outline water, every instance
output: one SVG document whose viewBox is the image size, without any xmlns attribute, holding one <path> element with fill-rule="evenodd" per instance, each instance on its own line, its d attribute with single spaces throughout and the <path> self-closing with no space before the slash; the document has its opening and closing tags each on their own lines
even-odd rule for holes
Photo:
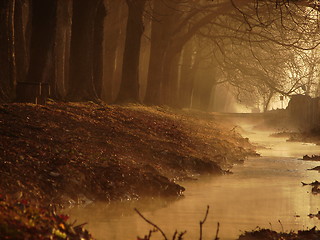
<svg viewBox="0 0 320 240">
<path fill-rule="evenodd" d="M 269 137 L 269 132 L 247 133 L 247 138 L 265 148 L 258 150 L 264 157 L 248 159 L 243 165 L 237 165 L 233 169 L 234 174 L 216 177 L 209 177 L 203 178 L 198 181 L 182 182 L 183 186 L 186 187 L 185 197 L 179 200 L 159 199 L 150 199 L 142 201 L 136 201 L 108 204 L 96 204 L 89 206 L 70 209 L 66 211 L 80 222 L 88 222 L 87 227 L 97 239 L 130 240 L 135 239 L 138 235 L 143 237 L 152 227 L 142 220 L 133 210 L 136 207 L 150 220 L 157 224 L 166 234 L 170 240 L 175 230 L 181 231 L 188 230 L 185 239 L 199 239 L 199 221 L 204 217 L 206 206 L 210 206 L 208 218 L 203 228 L 203 239 L 211 239 L 215 237 L 217 222 L 220 221 L 219 238 L 225 240 L 236 239 L 242 231 L 255 229 L 257 226 L 287 231 L 292 230 L 305 229 L 320 225 L 320 220 L 314 218 L 310 219 L 307 215 L 311 213 L 317 213 L 320 209 L 320 196 L 312 195 L 310 186 L 302 187 L 301 181 L 311 182 L 319 178 L 319 173 L 315 171 L 307 171 L 307 169 L 320 165 L 320 162 L 304 161 L 297 159 L 306 154 L 320 154 L 320 147 L 313 144 L 286 142 L 284 138 L 275 138 Z M 162 239 L 157 232 L 155 239 Z M 246 129 L 251 131 L 250 126 L 245 126 Z"/>
</svg>

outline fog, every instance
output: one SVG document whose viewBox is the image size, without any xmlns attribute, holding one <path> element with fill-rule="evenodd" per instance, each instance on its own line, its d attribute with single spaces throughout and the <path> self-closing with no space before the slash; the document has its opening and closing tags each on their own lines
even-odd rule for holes
<svg viewBox="0 0 320 240">
<path fill-rule="evenodd" d="M 62 210 L 81 222 L 89 222 L 88 228 L 97 239 L 129 240 L 148 233 L 150 226 L 132 210 L 136 207 L 168 233 L 187 230 L 187 238 L 194 239 L 199 236 L 199 222 L 204 216 L 206 205 L 210 205 L 210 213 L 204 227 L 204 238 L 213 238 L 219 221 L 219 238 L 227 240 L 236 238 L 241 230 L 250 230 L 257 226 L 280 230 L 297 230 L 320 225 L 314 218 L 309 218 L 307 214 L 319 212 L 319 199 L 310 193 L 312 188 L 299 186 L 301 181 L 311 182 L 317 178 L 317 172 L 305 171 L 316 166 L 316 162 L 299 160 L 303 155 L 320 153 L 319 145 L 287 141 L 283 138 L 271 138 L 269 129 L 286 134 L 297 132 L 319 137 L 320 130 L 320 66 L 319 1 L 293 0 L 39 0 L 0 0 L 0 113 L 6 120 L 0 122 L 6 130 L 19 133 L 1 134 L 1 143 L 10 143 L 11 159 L 2 164 L 11 164 L 6 173 L 17 170 L 17 176 L 38 180 L 36 187 L 24 186 L 26 193 L 22 193 L 20 182 L 10 185 L 12 189 L 2 191 L 13 195 L 17 192 L 30 197 L 39 189 L 38 201 L 45 201 L 46 186 L 42 186 L 34 158 L 47 157 L 42 167 L 49 173 L 43 177 L 57 193 L 50 201 L 75 203 L 83 195 L 85 205 Z M 189 179 L 180 184 L 187 189 L 180 199 L 151 197 L 137 201 L 132 199 L 146 192 L 180 196 L 184 188 L 178 184 L 181 179 Z M 224 174 L 234 163 L 242 162 L 254 150 L 247 148 L 251 141 L 257 145 L 262 157 L 250 158 L 242 164 L 236 164 L 232 169 L 233 174 Z M 30 160 L 31 175 L 20 173 L 21 169 L 15 168 L 16 158 Z M 262 118 L 266 120 L 265 131 L 255 127 Z M 230 112 L 252 120 L 250 123 L 242 122 Z M 78 179 L 74 171 L 68 168 L 72 163 L 83 178 Z M 201 176 L 201 171 L 222 174 L 218 176 Z M 59 183 L 55 176 L 69 181 L 66 187 Z M 74 183 L 78 192 L 72 194 L 66 193 L 68 188 L 74 191 Z M 231 125 L 223 126 L 230 118 L 234 118 Z M 10 155 L 2 150 L 3 160 Z M 299 136 L 298 141 L 312 141 Z M 12 126 L 19 126 L 21 130 L 14 130 Z M 112 203 L 100 202 L 101 198 Z M 194 176 L 200 180 L 191 181 Z M 241 138 L 240 133 L 249 138 Z"/>
<path fill-rule="evenodd" d="M 317 219 L 308 217 L 309 213 L 318 213 L 320 200 L 317 196 L 310 193 L 310 186 L 302 187 L 301 182 L 311 182 L 318 178 L 319 172 L 305 170 L 318 166 L 317 162 L 299 160 L 304 154 L 316 153 L 320 152 L 320 147 L 314 144 L 308 144 L 293 142 L 286 142 L 285 138 L 270 137 L 271 132 L 253 130 L 251 124 L 243 124 L 243 129 L 247 132 L 246 136 L 261 147 L 259 151 L 263 157 L 247 159 L 244 164 L 236 165 L 232 170 L 234 174 L 215 177 L 203 177 L 196 181 L 186 181 L 182 183 L 186 188 L 185 197 L 179 200 L 160 198 L 156 198 L 108 204 L 92 204 L 85 207 L 76 207 L 65 211 L 79 221 L 89 222 L 88 227 L 98 239 L 121 239 L 128 240 L 135 236 L 143 237 L 152 227 L 136 214 L 133 209 L 137 208 L 150 220 L 161 228 L 168 236 L 172 236 L 175 230 L 182 231 L 187 230 L 186 239 L 195 239 L 199 238 L 199 221 L 203 219 L 207 203 L 210 207 L 208 219 L 203 228 L 205 239 L 214 238 L 218 221 L 220 224 L 219 237 L 226 240 L 237 239 L 241 232 L 255 229 L 257 226 L 261 228 L 271 228 L 277 231 L 285 231 L 305 229 L 320 225 Z M 158 232 L 153 238 L 160 237 Z"/>
</svg>

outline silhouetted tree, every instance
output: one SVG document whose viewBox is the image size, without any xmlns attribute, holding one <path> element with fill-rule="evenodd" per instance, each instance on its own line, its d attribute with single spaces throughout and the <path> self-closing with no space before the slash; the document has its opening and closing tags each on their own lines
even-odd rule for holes
<svg viewBox="0 0 320 240">
<path fill-rule="evenodd" d="M 56 28 L 56 22 L 57 0 L 32 0 L 31 4 L 32 8 L 32 12 L 31 19 L 32 23 L 31 28 L 31 36 L 30 57 L 30 61 L 29 70 L 27 76 L 27 82 L 44 82 L 45 70 L 50 71 L 49 78 L 53 76 L 53 70 L 51 67 L 51 63 L 48 67 L 51 69 L 46 69 L 47 62 L 49 61 L 52 63 L 52 53 Z"/>
<path fill-rule="evenodd" d="M 194 88 L 193 93 L 192 107 L 199 110 L 208 111 L 209 109 L 210 103 L 211 97 L 212 99 L 213 88 L 217 82 L 217 78 L 215 72 L 215 67 L 214 63 L 210 63 L 213 64 L 208 66 L 208 65 L 204 67 L 204 66 L 196 72 Z"/>
<path fill-rule="evenodd" d="M 14 34 L 14 18 L 15 0 L 0 0 L 0 101 L 9 101 L 13 99 L 14 91 L 14 84 L 16 80 L 15 55 L 14 52 L 14 41 L 15 43 Z"/>
<path fill-rule="evenodd" d="M 14 26 L 15 30 L 14 35 L 15 43 L 14 41 L 15 52 L 16 64 L 17 82 L 22 82 L 26 80 L 26 75 L 28 70 L 29 58 L 30 31 L 30 24 L 28 20 L 29 18 L 31 5 L 29 0 L 15 0 Z"/>
<path fill-rule="evenodd" d="M 102 54 L 102 43 L 103 25 L 102 21 L 106 13 L 103 0 L 75 0 L 73 4 L 72 33 L 71 39 L 70 62 L 70 75 L 67 98 L 73 101 L 96 100 L 100 98 L 99 94 L 100 90 L 96 88 L 101 88 L 102 75 L 101 72 L 102 62 L 101 64 L 102 58 L 100 54 Z"/>
<path fill-rule="evenodd" d="M 140 102 L 139 95 L 139 64 L 141 37 L 144 31 L 143 16 L 146 0 L 126 0 L 128 8 L 128 16 L 126 34 L 126 38 L 124 54 L 123 60 L 122 79 L 118 96 L 115 102 Z"/>
<path fill-rule="evenodd" d="M 189 41 L 185 46 L 183 52 L 182 61 L 181 72 L 179 94 L 179 103 L 180 107 L 185 108 L 190 108 L 191 106 L 192 95 L 194 88 L 195 80 L 195 76 L 200 63 L 199 58 L 199 51 L 194 47 L 194 43 L 193 41 Z"/>
<path fill-rule="evenodd" d="M 54 77 L 50 78 L 54 81 L 50 82 L 51 88 L 55 93 L 59 93 L 55 96 L 64 99 L 66 95 L 66 90 L 68 82 L 69 76 L 70 48 L 71 38 L 72 16 L 72 7 L 73 3 L 71 0 L 65 1 L 67 0 L 57 0 L 58 5 L 57 8 L 57 13 L 56 28 L 55 41 L 53 55 L 54 66 L 55 70 Z"/>
<path fill-rule="evenodd" d="M 127 17 L 126 4 L 124 0 L 120 0 L 116 1 L 112 0 L 108 0 L 108 5 L 107 6 L 108 10 L 108 14 L 106 18 L 105 25 L 105 32 L 104 71 L 103 88 L 102 99 L 108 103 L 113 102 L 115 97 L 117 88 L 121 80 L 121 74 L 123 54 L 124 45 L 125 39 L 126 17 Z"/>
<path fill-rule="evenodd" d="M 103 81 L 103 64 L 104 54 L 103 50 L 104 50 L 103 46 L 104 32 L 104 21 L 106 14 L 106 9 L 103 1 L 100 1 L 98 7 L 97 5 L 96 15 L 94 21 L 94 27 L 93 60 L 93 75 L 94 83 L 97 94 L 99 98 L 101 98 Z"/>
<path fill-rule="evenodd" d="M 152 22 L 151 31 L 151 42 L 150 57 L 147 86 L 145 100 L 144 98 L 144 103 L 149 104 L 161 104 L 161 90 L 163 75 L 164 56 L 165 52 L 164 50 L 166 47 L 167 36 L 166 32 L 168 27 L 171 25 L 168 23 L 169 19 L 164 17 L 165 16 L 171 17 L 170 15 L 166 14 L 168 10 L 167 6 L 161 1 L 154 1 L 154 5 L 153 7 L 155 16 Z"/>
<path fill-rule="evenodd" d="M 195 3 L 194 1 L 186 2 L 163 0 L 165 1 L 158 1 L 154 0 L 153 12 L 155 16 L 152 23 L 151 43 L 150 62 L 146 96 L 145 101 L 146 104 L 160 104 L 175 105 L 178 99 L 179 87 L 177 75 L 178 75 L 180 58 L 182 50 L 185 44 L 204 26 L 211 23 L 218 16 L 234 9 L 230 1 L 222 2 L 213 2 L 203 1 Z"/>
</svg>

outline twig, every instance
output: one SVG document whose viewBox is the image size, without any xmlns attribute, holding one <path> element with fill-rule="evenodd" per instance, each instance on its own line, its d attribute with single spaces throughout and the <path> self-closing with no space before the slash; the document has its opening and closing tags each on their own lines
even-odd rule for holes
<svg viewBox="0 0 320 240">
<path fill-rule="evenodd" d="M 157 232 L 157 230 L 155 228 L 154 230 L 150 230 L 149 233 L 148 238 L 146 239 L 150 240 L 152 235 L 152 233 Z"/>
<path fill-rule="evenodd" d="M 77 228 L 81 228 L 86 225 L 89 224 L 85 222 L 85 223 L 80 224 L 76 226 L 74 226 L 75 230 Z"/>
<path fill-rule="evenodd" d="M 182 237 L 188 232 L 186 231 L 182 232 L 181 232 L 178 237 L 178 240 L 182 240 L 183 238 Z"/>
<path fill-rule="evenodd" d="M 217 225 L 217 229 L 216 233 L 215 240 L 219 240 L 218 233 L 219 235 L 220 224 L 218 221 Z"/>
<path fill-rule="evenodd" d="M 205 216 L 203 220 L 201 221 L 200 222 L 200 236 L 199 240 L 202 240 L 202 227 L 206 220 L 209 212 L 209 206 L 208 204 Z"/>
<path fill-rule="evenodd" d="M 271 222 L 269 222 L 270 228 L 270 230 L 274 230 L 273 229 Z"/>
<path fill-rule="evenodd" d="M 150 240 L 152 235 L 152 233 L 159 231 L 155 229 L 153 230 L 149 230 L 149 234 L 144 236 L 144 238 L 140 238 L 138 235 L 137 239 L 140 240 Z"/>
<path fill-rule="evenodd" d="M 280 223 L 282 230 L 283 233 L 284 231 L 284 229 L 282 224 L 280 220 L 277 221 Z"/>
<path fill-rule="evenodd" d="M 177 229 L 174 233 L 172 240 L 175 240 L 176 238 L 177 232 L 178 234 Z"/>
<path fill-rule="evenodd" d="M 134 208 L 134 209 L 142 219 L 146 221 L 147 223 L 151 225 L 158 230 L 159 230 L 160 234 L 161 233 L 165 240 L 169 240 L 168 239 L 165 234 L 160 227 L 159 227 L 155 224 L 153 223 L 142 215 L 139 211 L 138 209 Z"/>
</svg>

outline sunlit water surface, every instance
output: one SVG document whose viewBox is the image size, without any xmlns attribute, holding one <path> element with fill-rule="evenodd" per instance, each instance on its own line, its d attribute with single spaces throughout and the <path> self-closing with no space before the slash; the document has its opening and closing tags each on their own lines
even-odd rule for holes
<svg viewBox="0 0 320 240">
<path fill-rule="evenodd" d="M 149 219 L 158 225 L 167 235 L 170 240 L 175 230 L 181 231 L 188 230 L 185 239 L 199 239 L 199 221 L 204 217 L 206 206 L 210 206 L 209 216 L 203 228 L 203 239 L 214 239 L 216 232 L 217 222 L 220 222 L 219 238 L 223 240 L 236 239 L 243 231 L 255 229 L 257 226 L 271 228 L 275 230 L 292 230 L 305 229 L 320 225 L 320 220 L 308 217 L 308 213 L 317 213 L 320 208 L 320 196 L 313 195 L 309 186 L 302 187 L 301 181 L 310 182 L 320 178 L 319 172 L 313 171 L 306 170 L 319 165 L 320 162 L 304 161 L 297 159 L 306 154 L 320 154 L 320 147 L 312 144 L 286 142 L 284 138 L 275 138 L 269 137 L 269 132 L 246 133 L 250 140 L 265 147 L 259 150 L 263 157 L 249 159 L 242 165 L 235 166 L 232 170 L 234 174 L 215 177 L 207 177 L 197 181 L 183 182 L 182 185 L 186 188 L 185 197 L 176 201 L 165 199 L 152 199 L 141 201 L 132 201 L 108 204 L 96 204 L 85 207 L 81 207 L 65 210 L 74 218 L 78 219 L 79 223 L 88 222 L 87 227 L 97 239 L 132 240 L 138 236 L 143 237 L 152 227 L 142 220 L 133 210 L 136 207 Z M 157 232 L 153 239 L 162 239 Z M 246 130 L 250 130 L 250 126 L 245 126 Z"/>
</svg>

